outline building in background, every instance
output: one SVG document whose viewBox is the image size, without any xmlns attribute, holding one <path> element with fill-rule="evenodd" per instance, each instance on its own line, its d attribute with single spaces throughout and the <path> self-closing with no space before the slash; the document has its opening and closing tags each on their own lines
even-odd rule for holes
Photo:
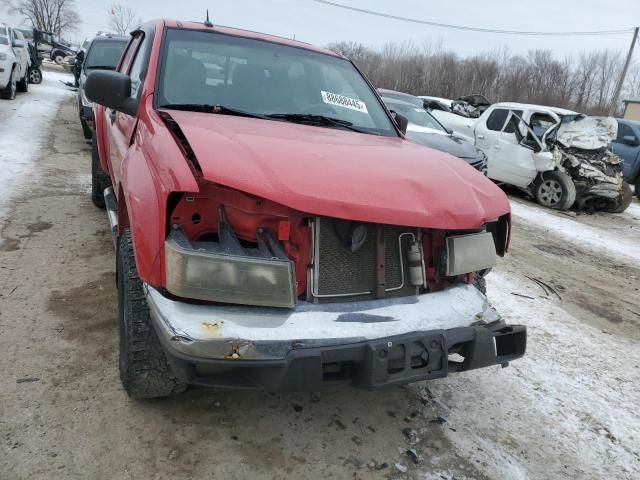
<svg viewBox="0 0 640 480">
<path fill-rule="evenodd" d="M 622 100 L 625 105 L 623 116 L 624 119 L 631 120 L 640 121 L 640 97 L 628 99 Z"/>
</svg>

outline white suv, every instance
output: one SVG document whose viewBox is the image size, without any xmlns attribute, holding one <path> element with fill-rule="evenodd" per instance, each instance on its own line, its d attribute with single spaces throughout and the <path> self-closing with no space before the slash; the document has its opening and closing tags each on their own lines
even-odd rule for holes
<svg viewBox="0 0 640 480">
<path fill-rule="evenodd" d="M 26 42 L 22 33 L 9 27 L 8 25 L 0 23 L 0 96 L 6 99 L 14 99 L 17 91 L 27 92 L 28 88 L 28 76 L 30 64 L 30 58 Z"/>
</svg>

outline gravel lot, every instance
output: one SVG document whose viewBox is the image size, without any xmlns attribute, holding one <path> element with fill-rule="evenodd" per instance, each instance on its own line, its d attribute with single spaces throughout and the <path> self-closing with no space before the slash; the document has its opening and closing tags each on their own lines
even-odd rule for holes
<svg viewBox="0 0 640 480">
<path fill-rule="evenodd" d="M 82 137 L 73 94 L 57 80 L 71 80 L 71 76 L 45 71 L 45 82 L 13 102 L 0 101 L 0 384 L 0 479 L 279 479 L 283 478 L 428 479 L 508 479 L 640 478 L 640 256 L 640 204 L 636 201 L 624 215 L 567 215 L 544 210 L 522 198 L 514 197 L 514 229 L 511 253 L 489 277 L 489 298 L 509 322 L 529 325 L 528 355 L 505 369 L 497 367 L 382 392 L 339 390 L 308 394 L 283 394 L 195 389 L 172 399 L 146 402 L 131 401 L 120 387 L 117 366 L 117 327 L 113 248 L 104 214 L 92 206 L 89 196 L 90 149 Z M 544 289 L 533 278 L 553 288 Z"/>
</svg>

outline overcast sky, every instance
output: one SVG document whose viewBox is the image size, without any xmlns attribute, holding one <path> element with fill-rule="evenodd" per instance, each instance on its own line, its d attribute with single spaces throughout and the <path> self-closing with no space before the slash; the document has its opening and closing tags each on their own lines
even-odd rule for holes
<svg viewBox="0 0 640 480">
<path fill-rule="evenodd" d="M 112 3 L 125 3 L 138 13 L 143 20 L 164 17 L 186 20 L 203 21 L 208 7 L 212 22 L 289 37 L 320 45 L 337 40 L 352 40 L 376 47 L 390 41 L 412 41 L 418 44 L 429 41 L 464 55 L 492 50 L 506 46 L 513 52 L 524 52 L 532 48 L 552 49 L 557 56 L 595 49 L 608 48 L 627 50 L 632 35 L 581 37 L 533 37 L 464 32 L 397 21 L 345 10 L 307 0 L 141 0 L 130 1 L 116 0 Z M 629 28 L 640 22 L 640 0 L 539 0 L 533 1 L 489 0 L 334 0 L 334 2 L 395 15 L 444 23 L 487 28 L 518 30 L 557 31 L 610 30 Z M 108 16 L 105 5 L 111 4 L 108 0 L 76 0 L 77 9 L 83 21 L 77 32 L 68 35 L 69 39 L 80 41 L 100 30 L 107 30 Z M 9 21 L 18 21 L 14 16 Z"/>
</svg>

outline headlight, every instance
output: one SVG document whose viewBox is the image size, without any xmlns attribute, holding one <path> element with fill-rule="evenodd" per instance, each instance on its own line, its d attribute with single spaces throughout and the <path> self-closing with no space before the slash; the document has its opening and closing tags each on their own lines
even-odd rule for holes
<svg viewBox="0 0 640 480">
<path fill-rule="evenodd" d="M 446 238 L 446 276 L 456 276 L 495 267 L 497 263 L 496 254 L 496 250 L 492 234 L 488 232 L 477 233 L 464 235 L 452 236 Z"/>
<path fill-rule="evenodd" d="M 179 229 L 173 230 L 165 242 L 165 254 L 166 288 L 172 294 L 186 298 L 209 301 L 249 305 L 279 307 L 293 307 L 296 302 L 296 289 L 293 264 L 286 256 L 273 236 L 269 231 L 261 232 L 258 237 L 258 243 L 262 248 L 255 249 L 249 254 L 243 255 L 242 248 L 232 253 L 219 242 L 190 242 Z"/>
</svg>

